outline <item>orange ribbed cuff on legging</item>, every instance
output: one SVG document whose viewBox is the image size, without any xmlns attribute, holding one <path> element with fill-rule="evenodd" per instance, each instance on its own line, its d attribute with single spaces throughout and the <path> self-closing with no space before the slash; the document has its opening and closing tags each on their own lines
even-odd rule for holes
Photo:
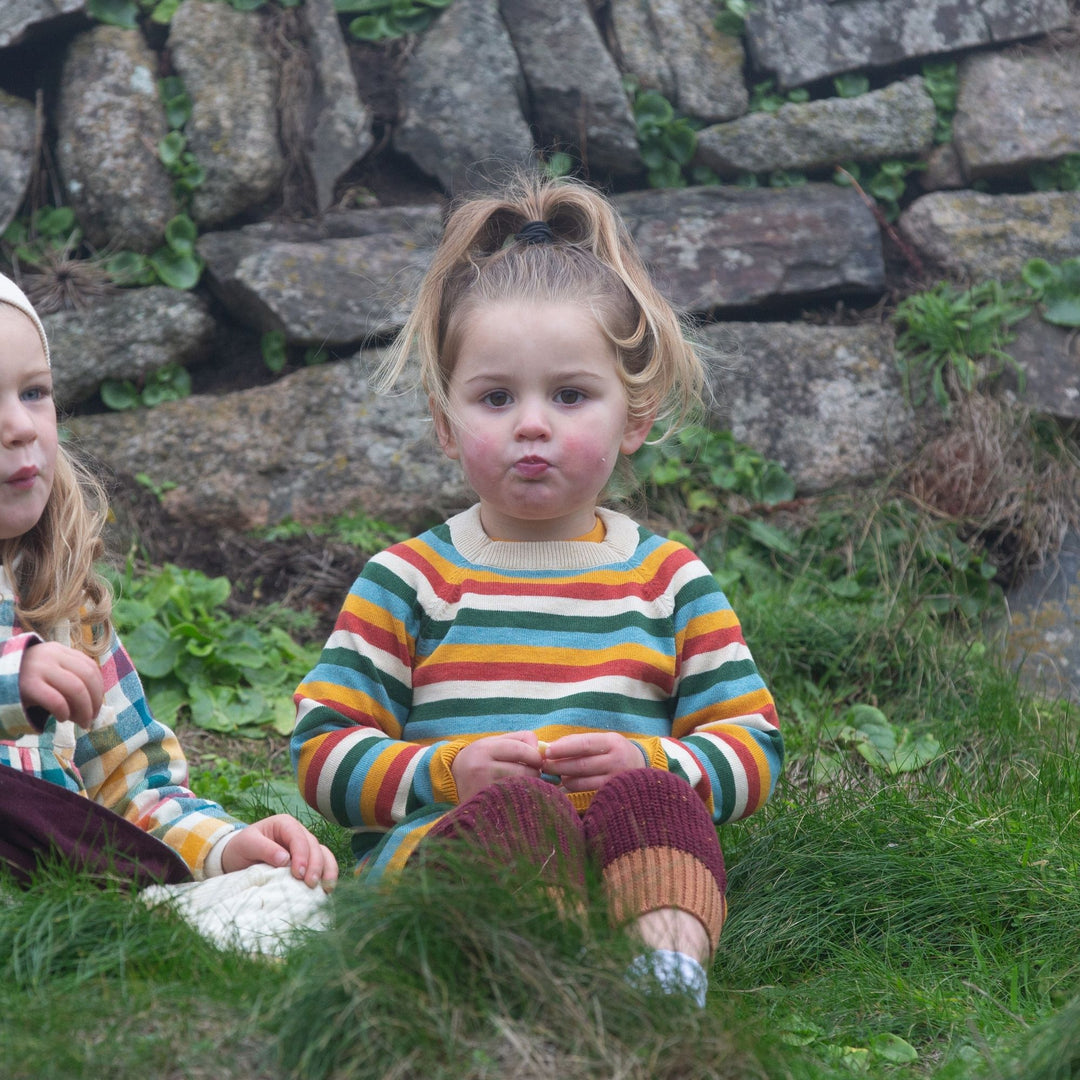
<svg viewBox="0 0 1080 1080">
<path fill-rule="evenodd" d="M 612 920 L 620 926 L 644 914 L 665 908 L 675 908 L 697 917 L 706 929 L 712 953 L 716 951 L 726 912 L 726 901 L 710 869 L 691 854 L 668 847 L 650 847 L 634 850 L 619 857 L 603 869 L 602 878 Z"/>
</svg>

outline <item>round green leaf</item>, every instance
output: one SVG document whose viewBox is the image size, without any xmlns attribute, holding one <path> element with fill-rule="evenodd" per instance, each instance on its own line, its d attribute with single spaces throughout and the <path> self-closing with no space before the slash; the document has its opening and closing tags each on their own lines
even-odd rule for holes
<svg viewBox="0 0 1080 1080">
<path fill-rule="evenodd" d="M 192 254 L 198 235 L 198 230 L 192 219 L 185 214 L 174 216 L 167 224 L 164 231 L 167 244 L 175 252 L 179 254 Z"/>
<path fill-rule="evenodd" d="M 674 110 L 670 103 L 659 92 L 650 90 L 639 95 L 634 104 L 634 115 L 639 128 L 644 124 L 653 124 L 657 126 L 665 126 L 674 119 Z"/>
<path fill-rule="evenodd" d="M 102 401 L 106 407 L 115 411 L 123 411 L 132 409 L 137 407 L 140 400 L 138 390 L 132 381 L 104 380 L 100 387 L 99 391 Z"/>
<path fill-rule="evenodd" d="M 1059 277 L 1059 273 L 1045 258 L 1032 258 L 1025 263 L 1021 271 L 1021 276 L 1024 282 L 1037 293 L 1041 293 Z"/>
<path fill-rule="evenodd" d="M 180 131 L 170 131 L 158 144 L 159 157 L 163 165 L 168 169 L 178 164 L 186 145 L 186 138 Z"/>
<path fill-rule="evenodd" d="M 1043 316 L 1044 320 L 1055 325 L 1070 327 L 1080 327 L 1080 295 L 1063 295 L 1052 298 L 1047 294 Z"/>
<path fill-rule="evenodd" d="M 165 246 L 150 256 L 149 261 L 162 282 L 170 287 L 182 290 L 192 289 L 197 283 L 202 271 L 202 261 L 196 255 L 179 253 Z"/>
</svg>

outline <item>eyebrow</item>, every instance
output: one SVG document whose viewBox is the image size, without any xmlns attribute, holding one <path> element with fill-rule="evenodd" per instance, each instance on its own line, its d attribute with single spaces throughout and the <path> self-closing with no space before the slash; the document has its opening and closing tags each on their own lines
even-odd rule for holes
<svg viewBox="0 0 1080 1080">
<path fill-rule="evenodd" d="M 594 382 L 604 381 L 605 376 L 599 373 L 581 370 L 568 370 L 561 372 L 556 372 L 551 378 L 551 382 L 560 384 L 565 383 Z M 512 382 L 515 374 L 503 371 L 494 373 L 481 372 L 462 380 L 465 385 L 488 382 L 493 383 Z"/>
</svg>

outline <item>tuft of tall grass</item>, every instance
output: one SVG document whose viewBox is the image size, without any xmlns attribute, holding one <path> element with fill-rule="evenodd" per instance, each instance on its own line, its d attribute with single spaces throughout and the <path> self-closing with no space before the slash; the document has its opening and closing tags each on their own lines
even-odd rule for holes
<svg viewBox="0 0 1080 1080">
<path fill-rule="evenodd" d="M 510 866 L 496 879 L 463 859 L 454 874 L 412 867 L 386 886 L 346 882 L 334 894 L 335 926 L 289 957 L 284 988 L 272 1008 L 270 1026 L 277 1032 L 282 1063 L 289 1075 L 311 1080 L 350 1078 L 465 1080 L 618 1077 L 628 1080 L 750 1080 L 782 1074 L 766 1071 L 741 1034 L 736 1038 L 717 1014 L 697 1011 L 686 999 L 630 985 L 624 973 L 636 949 L 627 936 L 608 927 L 601 908 L 573 909 L 536 881 L 534 868 Z"/>
</svg>

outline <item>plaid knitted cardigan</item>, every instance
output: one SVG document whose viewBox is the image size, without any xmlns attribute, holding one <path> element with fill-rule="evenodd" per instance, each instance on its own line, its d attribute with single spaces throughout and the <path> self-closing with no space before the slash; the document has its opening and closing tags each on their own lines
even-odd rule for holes
<svg viewBox="0 0 1080 1080">
<path fill-rule="evenodd" d="M 770 796 L 782 764 L 783 748 L 773 703 L 744 642 L 738 620 L 712 574 L 688 548 L 650 533 L 622 514 L 602 509 L 603 541 L 499 542 L 485 535 L 476 505 L 450 521 L 372 558 L 351 588 L 317 666 L 298 688 L 292 755 L 302 795 L 322 815 L 353 830 L 353 849 L 366 873 L 401 867 L 424 834 L 459 800 L 450 767 L 458 750 L 484 735 L 531 729 L 548 742 L 570 733 L 604 730 L 621 732 L 639 747 L 651 767 L 678 773 L 694 787 L 718 824 L 755 812 Z M 588 807 L 592 792 L 569 794 L 579 811 Z"/>
<path fill-rule="evenodd" d="M 108 651 L 100 659 L 105 692 L 103 706 L 88 732 L 49 716 L 40 731 L 26 715 L 19 696 L 19 671 L 24 650 L 42 639 L 37 634 L 21 632 L 14 615 L 14 595 L 4 572 L 0 572 L 0 767 L 10 767 L 55 783 L 107 807 L 174 849 L 197 878 L 219 872 L 220 847 L 208 864 L 212 849 L 243 825 L 214 802 L 199 798 L 187 788 L 187 762 L 173 732 L 152 717 L 145 694 L 131 660 L 114 633 Z"/>
</svg>

